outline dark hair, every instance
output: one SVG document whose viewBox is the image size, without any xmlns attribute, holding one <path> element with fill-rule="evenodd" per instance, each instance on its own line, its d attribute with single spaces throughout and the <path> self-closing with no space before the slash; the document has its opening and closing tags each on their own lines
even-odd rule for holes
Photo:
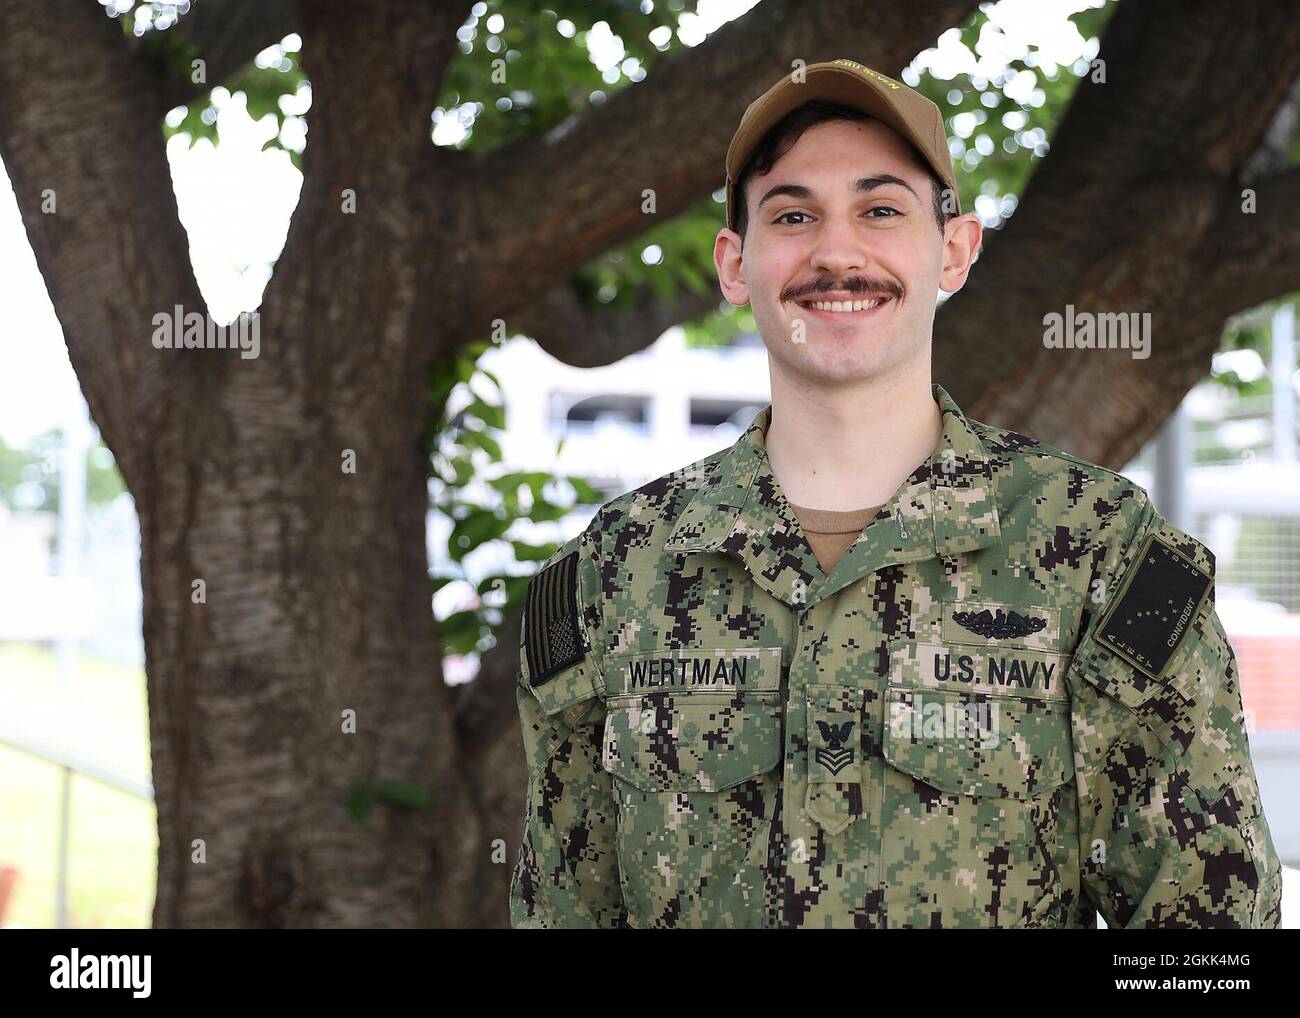
<svg viewBox="0 0 1300 1018">
<path fill-rule="evenodd" d="M 820 123 L 837 120 L 868 121 L 876 119 L 860 110 L 839 103 L 823 100 L 810 100 L 786 114 L 765 133 L 745 163 L 735 184 L 734 205 L 736 231 L 741 237 L 743 243 L 748 223 L 746 188 L 751 177 L 768 172 L 779 158 L 787 152 L 808 129 Z M 946 208 L 943 200 L 945 185 L 929 166 L 928 161 L 908 142 L 919 162 L 926 167 L 932 183 L 932 204 L 934 216 L 941 233 L 947 220 L 954 214 Z"/>
</svg>

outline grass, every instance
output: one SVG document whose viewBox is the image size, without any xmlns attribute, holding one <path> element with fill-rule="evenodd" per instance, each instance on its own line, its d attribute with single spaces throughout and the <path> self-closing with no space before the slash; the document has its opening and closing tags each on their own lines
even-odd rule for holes
<svg viewBox="0 0 1300 1018">
<path fill-rule="evenodd" d="M 53 652 L 32 644 L 0 643 L 0 715 L 4 730 L 53 743 L 115 769 L 146 777 L 150 769 L 145 679 L 143 671 L 78 655 L 67 690 L 61 689 Z M 156 817 L 152 801 L 145 801 L 81 775 L 72 776 L 69 806 L 68 925 L 73 928 L 150 926 L 156 879 Z M 6 745 L 0 745 L 0 864 L 16 865 L 20 870 L 4 922 L 30 928 L 56 925 L 59 823 L 63 768 Z"/>
</svg>

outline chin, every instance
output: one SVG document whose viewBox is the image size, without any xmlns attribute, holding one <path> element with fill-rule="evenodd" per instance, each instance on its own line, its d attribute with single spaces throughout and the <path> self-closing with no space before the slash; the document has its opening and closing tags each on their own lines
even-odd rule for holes
<svg viewBox="0 0 1300 1018">
<path fill-rule="evenodd" d="M 791 366 L 793 371 L 811 383 L 825 386 L 830 385 L 844 386 L 869 380 L 886 372 L 891 365 L 885 363 L 869 360 L 850 363 L 840 363 L 828 364 L 803 362 Z"/>
</svg>

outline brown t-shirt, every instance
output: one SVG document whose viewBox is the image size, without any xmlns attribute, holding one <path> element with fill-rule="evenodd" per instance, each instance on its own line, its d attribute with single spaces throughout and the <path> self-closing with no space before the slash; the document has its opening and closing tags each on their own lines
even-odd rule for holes
<svg viewBox="0 0 1300 1018">
<path fill-rule="evenodd" d="M 882 508 L 884 504 L 847 511 L 835 511 L 801 506 L 789 503 L 824 573 L 829 574 L 845 551 L 853 544 L 861 530 Z"/>
</svg>

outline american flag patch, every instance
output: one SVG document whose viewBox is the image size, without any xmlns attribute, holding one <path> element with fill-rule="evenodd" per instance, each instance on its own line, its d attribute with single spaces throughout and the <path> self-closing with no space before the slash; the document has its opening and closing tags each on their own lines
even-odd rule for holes
<svg viewBox="0 0 1300 1018">
<path fill-rule="evenodd" d="M 524 619 L 525 650 L 531 686 L 538 686 L 559 672 L 581 660 L 585 652 L 578 612 L 578 554 L 576 550 L 539 572 L 530 583 L 527 591 Z"/>
</svg>

